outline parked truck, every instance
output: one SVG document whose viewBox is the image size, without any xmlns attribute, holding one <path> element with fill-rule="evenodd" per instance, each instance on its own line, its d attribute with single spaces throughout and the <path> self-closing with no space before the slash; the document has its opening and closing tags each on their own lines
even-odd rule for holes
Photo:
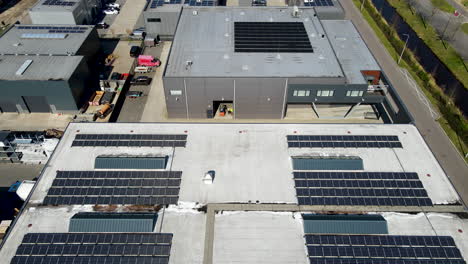
<svg viewBox="0 0 468 264">
<path fill-rule="evenodd" d="M 156 67 L 158 67 L 161 65 L 161 61 L 159 59 L 149 55 L 140 55 L 138 58 L 138 66 Z"/>
</svg>

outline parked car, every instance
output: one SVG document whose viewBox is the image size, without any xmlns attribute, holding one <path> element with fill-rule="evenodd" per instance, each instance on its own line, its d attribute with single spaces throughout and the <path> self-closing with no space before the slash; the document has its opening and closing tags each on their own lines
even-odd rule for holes
<svg viewBox="0 0 468 264">
<path fill-rule="evenodd" d="M 115 3 L 110 3 L 106 4 L 106 7 L 109 8 L 120 8 L 120 5 L 119 4 L 114 2 Z"/>
<path fill-rule="evenodd" d="M 141 48 L 138 46 L 132 46 L 130 49 L 130 53 L 129 51 L 130 57 L 137 57 L 139 56 L 141 52 Z"/>
<path fill-rule="evenodd" d="M 103 22 L 100 22 L 96 24 L 96 28 L 101 29 L 105 29 L 109 28 L 109 25 L 107 23 Z"/>
<path fill-rule="evenodd" d="M 146 35 L 146 29 L 143 27 L 139 27 L 141 28 L 134 29 L 132 33 L 129 35 L 133 38 L 144 39 Z"/>
<path fill-rule="evenodd" d="M 139 76 L 135 78 L 133 78 L 130 82 L 130 84 L 137 85 L 148 85 L 150 84 L 152 79 L 146 76 Z"/>
<path fill-rule="evenodd" d="M 119 11 L 114 9 L 107 9 L 103 11 L 105 13 L 103 14 L 110 15 L 119 14 Z"/>
<path fill-rule="evenodd" d="M 139 91 L 128 91 L 126 94 L 127 97 L 132 98 L 136 98 L 141 97 L 143 96 L 143 92 Z"/>
</svg>

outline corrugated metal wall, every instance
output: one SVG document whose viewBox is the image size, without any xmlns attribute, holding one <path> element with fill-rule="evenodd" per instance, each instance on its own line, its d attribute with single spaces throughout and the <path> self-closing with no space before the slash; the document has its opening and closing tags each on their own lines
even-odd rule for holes
<svg viewBox="0 0 468 264">
<path fill-rule="evenodd" d="M 98 169 L 165 169 L 167 162 L 168 157 L 109 157 L 99 156 L 101 157 L 96 157 L 95 162 L 95 168 Z"/>
<path fill-rule="evenodd" d="M 153 232 L 157 219 L 157 214 L 139 213 L 79 213 L 70 218 L 69 232 Z"/>
</svg>

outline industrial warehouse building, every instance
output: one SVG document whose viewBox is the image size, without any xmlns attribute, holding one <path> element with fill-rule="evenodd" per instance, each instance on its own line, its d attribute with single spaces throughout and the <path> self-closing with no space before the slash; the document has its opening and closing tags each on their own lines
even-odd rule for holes
<svg viewBox="0 0 468 264">
<path fill-rule="evenodd" d="M 413 263 L 424 264 L 466 264 L 468 253 L 467 235 L 468 221 L 461 213 L 464 209 L 455 190 L 414 125 L 304 124 L 95 123 L 70 123 L 24 206 L 11 227 L 0 249 L 1 263 L 144 263 L 167 264 L 207 263 L 222 264 L 232 263 L 255 264 L 261 263 L 316 264 L 382 263 L 395 264 Z M 122 161 L 106 168 L 99 166 L 101 157 Z M 299 159 L 309 159 L 308 168 L 295 163 Z M 157 158 L 167 159 L 166 163 L 152 162 Z M 349 160 L 360 167 L 349 166 Z M 324 168 L 328 163 L 335 166 Z"/>
<path fill-rule="evenodd" d="M 378 64 L 355 28 L 351 21 L 318 19 L 314 8 L 301 8 L 296 13 L 294 8 L 266 7 L 261 8 L 221 7 L 206 8 L 192 7 L 184 7 L 180 18 L 163 77 L 164 87 L 169 118 L 211 118 L 217 115 L 220 105 L 233 107 L 233 118 L 254 118 L 283 119 L 287 114 L 288 108 L 298 104 L 309 105 L 311 111 L 323 104 L 335 104 L 348 105 L 348 115 L 353 111 L 353 107 L 366 104 L 393 114 L 394 110 L 384 109 L 382 106 L 391 89 L 385 79 Z"/>
<path fill-rule="evenodd" d="M 70 27 L 46 25 L 15 25 L 2 35 L 0 39 L 0 91 L 2 95 L 0 99 L 0 112 L 12 112 L 27 113 L 42 112 L 75 113 L 80 109 L 83 102 L 89 95 L 93 87 L 90 82 L 90 68 L 99 49 L 99 41 L 96 30 L 91 26 L 78 26 Z"/>
<path fill-rule="evenodd" d="M 343 8 L 338 0 L 227 0 L 226 5 L 229 6 L 238 6 L 245 7 L 252 6 L 283 7 L 290 6 L 313 7 L 317 13 L 318 17 L 321 19 L 344 19 L 345 12 Z"/>
<path fill-rule="evenodd" d="M 96 18 L 99 14 L 104 2 L 103 0 L 79 0 L 73 1 L 51 0 L 39 0 L 36 5 L 29 10 L 29 15 L 33 24 L 50 24 L 59 25 L 63 24 L 74 25 L 80 25 L 93 24 Z"/>
<path fill-rule="evenodd" d="M 174 36 L 181 12 L 184 6 L 201 6 L 205 7 L 216 6 L 217 1 L 211 0 L 172 0 L 168 1 L 164 0 L 151 0 L 144 11 L 145 28 L 148 37 L 154 38 L 158 36 L 164 40 L 171 40 Z"/>
</svg>

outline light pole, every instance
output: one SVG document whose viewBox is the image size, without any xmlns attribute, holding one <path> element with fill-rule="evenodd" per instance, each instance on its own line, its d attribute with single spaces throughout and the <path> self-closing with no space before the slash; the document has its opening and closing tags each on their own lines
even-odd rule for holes
<svg viewBox="0 0 468 264">
<path fill-rule="evenodd" d="M 403 49 L 399 57 L 397 64 L 399 64 L 402 58 L 403 54 L 405 50 L 410 36 L 408 35 L 410 34 L 403 34 L 403 35 L 407 36 Z"/>
<path fill-rule="evenodd" d="M 364 4 L 365 0 L 362 0 L 360 8 L 361 12 L 362 11 Z"/>
</svg>

